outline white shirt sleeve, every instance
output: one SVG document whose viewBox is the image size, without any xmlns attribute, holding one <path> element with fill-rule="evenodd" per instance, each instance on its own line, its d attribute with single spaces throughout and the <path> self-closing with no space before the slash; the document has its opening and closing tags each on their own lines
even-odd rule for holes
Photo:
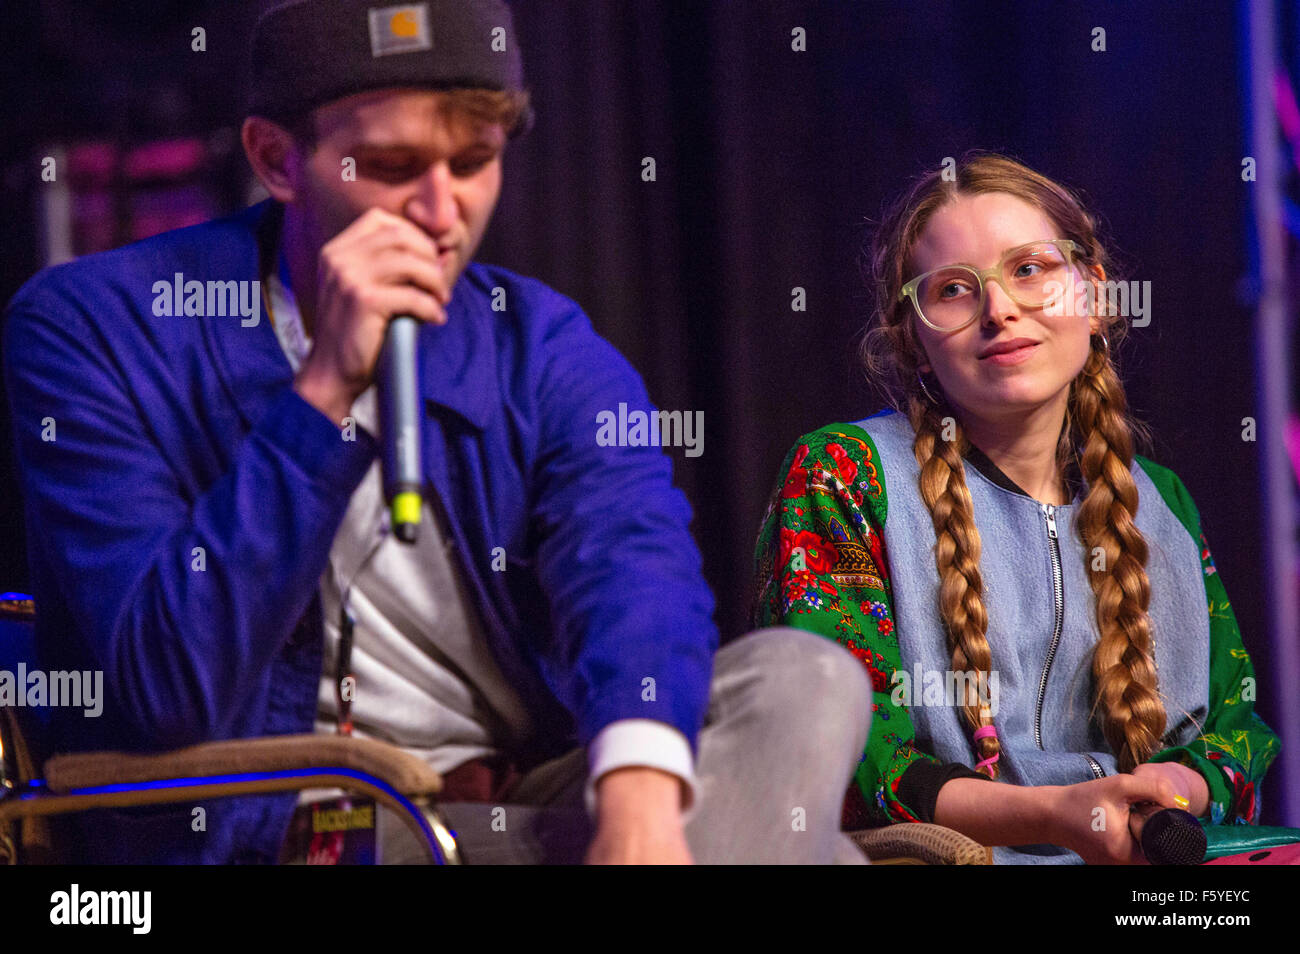
<svg viewBox="0 0 1300 954">
<path fill-rule="evenodd" d="M 694 774 L 692 753 L 686 737 L 676 728 L 664 722 L 649 719 L 633 718 L 614 721 L 600 731 L 588 747 L 588 779 L 585 790 L 585 802 L 589 814 L 594 818 L 596 810 L 595 783 L 605 774 L 618 768 L 633 766 L 654 768 L 677 776 L 683 782 L 683 822 L 688 821 L 694 813 L 697 797 L 697 782 Z"/>
</svg>

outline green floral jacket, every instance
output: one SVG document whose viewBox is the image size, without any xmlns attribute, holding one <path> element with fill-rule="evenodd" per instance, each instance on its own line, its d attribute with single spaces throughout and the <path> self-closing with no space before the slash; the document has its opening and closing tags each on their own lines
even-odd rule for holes
<svg viewBox="0 0 1300 954">
<path fill-rule="evenodd" d="M 756 584 L 755 625 L 790 625 L 834 639 L 864 663 L 873 687 L 873 716 L 867 745 L 844 804 L 845 829 L 919 820 L 917 810 L 899 798 L 899 779 L 916 760 L 939 761 L 916 747 L 908 708 L 892 701 L 893 672 L 907 670 L 894 629 L 890 579 L 882 542 L 889 501 L 876 448 L 867 432 L 851 424 L 833 424 L 804 436 L 783 462 L 781 486 L 775 491 L 760 531 L 755 558 Z M 1199 771 L 1207 781 L 1211 802 L 1206 818 L 1211 824 L 1256 823 L 1256 790 L 1280 747 L 1278 737 L 1253 711 L 1254 672 L 1229 602 L 1201 530 L 1198 511 L 1180 480 L 1170 470 L 1138 457 L 1173 512 L 1200 544 L 1210 631 L 1210 712 L 1201 734 L 1188 745 L 1159 751 L 1151 762 L 1177 761 Z"/>
</svg>

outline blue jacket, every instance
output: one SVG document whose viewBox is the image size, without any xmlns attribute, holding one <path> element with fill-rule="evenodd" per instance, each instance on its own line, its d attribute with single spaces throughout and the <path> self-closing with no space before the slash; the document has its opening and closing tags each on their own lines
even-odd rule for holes
<svg viewBox="0 0 1300 954">
<path fill-rule="evenodd" d="M 360 428 L 353 442 L 292 390 L 292 374 L 269 321 L 229 316 L 155 316 L 155 282 L 260 280 L 274 251 L 283 209 L 269 200 L 235 215 L 44 270 L 20 289 L 6 312 L 4 355 L 27 518 L 40 665 L 46 669 L 102 669 L 106 696 L 103 716 L 88 719 L 80 709 L 53 712 L 53 749 L 160 751 L 211 740 L 312 732 L 321 669 L 323 629 L 317 584 L 350 496 L 377 454 L 377 441 Z M 501 742 L 525 767 L 590 739 L 619 718 L 655 718 L 677 727 L 694 745 L 705 711 L 717 634 L 685 497 L 671 484 L 671 462 L 659 447 L 605 447 L 596 440 L 599 412 L 651 405 L 638 375 L 570 300 L 543 285 L 500 268 L 471 264 L 455 285 L 446 326 L 422 326 L 420 343 L 425 489 L 440 498 L 461 567 L 498 663 L 531 707 L 536 735 Z M 86 814 L 73 823 L 91 861 L 221 862 L 274 860 L 296 800 L 291 793 L 207 802 L 205 832 L 192 831 L 193 805 Z M 497 289 L 504 290 L 505 311 L 492 309 Z"/>
</svg>

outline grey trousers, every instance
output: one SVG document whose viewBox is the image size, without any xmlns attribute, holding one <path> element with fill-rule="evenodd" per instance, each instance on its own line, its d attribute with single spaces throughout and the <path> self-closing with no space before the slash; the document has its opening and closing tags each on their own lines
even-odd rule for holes
<svg viewBox="0 0 1300 954">
<path fill-rule="evenodd" d="M 863 666 L 844 649 L 825 637 L 786 627 L 752 631 L 716 653 L 708 710 L 699 739 L 696 766 L 698 802 L 684 832 L 696 863 L 868 863 L 863 853 L 839 830 L 843 797 L 865 745 L 869 726 L 871 689 Z M 438 806 L 455 832 L 464 860 L 471 864 L 581 863 L 594 830 L 582 799 L 587 777 L 586 750 L 579 747 L 526 773 L 506 804 L 444 803 Z M 379 819 L 380 860 L 386 864 L 424 863 L 428 857 L 399 819 L 384 810 Z"/>
</svg>

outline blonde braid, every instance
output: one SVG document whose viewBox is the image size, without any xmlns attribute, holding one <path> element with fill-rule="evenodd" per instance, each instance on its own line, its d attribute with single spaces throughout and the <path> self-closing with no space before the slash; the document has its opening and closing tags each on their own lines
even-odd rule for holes
<svg viewBox="0 0 1300 954">
<path fill-rule="evenodd" d="M 955 431 L 955 440 L 941 440 L 939 435 L 944 422 L 935 406 L 913 393 L 908 400 L 908 412 L 915 434 L 913 451 L 920 468 L 919 489 L 932 518 L 936 536 L 935 561 L 940 581 L 939 606 L 954 673 L 977 673 L 977 688 L 966 679 L 967 697 L 962 705 L 965 718 L 972 731 L 992 724 L 991 713 L 979 699 L 988 700 L 988 676 L 991 665 L 991 651 L 986 635 L 988 620 L 983 598 L 983 584 L 979 564 L 982 545 L 974 522 L 972 502 L 964 477 L 963 451 L 967 441 L 953 417 L 951 424 Z M 979 762 L 998 757 L 1001 749 L 996 734 L 973 741 Z M 1000 777 L 996 760 L 979 768 L 992 779 Z"/>
<path fill-rule="evenodd" d="M 1089 487 L 1078 513 L 1078 531 L 1086 552 L 1103 551 L 1104 565 L 1098 570 L 1095 560 L 1088 560 L 1090 584 L 1097 598 L 1096 612 L 1100 638 L 1094 653 L 1092 668 L 1096 689 L 1094 708 L 1101 707 L 1103 731 L 1122 771 L 1129 772 L 1159 748 L 1167 719 L 1159 696 L 1149 615 L 1150 585 L 1145 568 L 1149 549 L 1135 522 L 1139 494 L 1132 474 L 1133 442 L 1126 415 L 1126 399 L 1105 347 L 1094 347 L 1072 389 L 1073 416 L 1083 449 L 1079 467 Z"/>
</svg>

